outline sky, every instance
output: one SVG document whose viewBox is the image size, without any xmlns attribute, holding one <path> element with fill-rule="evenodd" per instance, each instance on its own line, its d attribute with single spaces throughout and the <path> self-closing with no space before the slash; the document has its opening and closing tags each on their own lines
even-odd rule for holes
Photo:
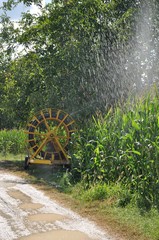
<svg viewBox="0 0 159 240">
<path fill-rule="evenodd" d="M 26 7 L 24 4 L 20 3 L 21 4 L 17 4 L 19 5 L 11 11 L 8 12 L 9 17 L 10 16 L 12 20 L 18 20 L 20 17 L 22 12 L 30 11 L 30 13 L 34 14 L 39 12 L 41 10 L 38 7 L 33 4 L 32 3 L 31 7 Z M 50 0 L 42 0 L 42 5 L 45 6 L 45 4 L 49 3 L 52 1 Z M 0 7 L 4 4 L 2 3 L 8 1 L 6 0 L 0 0 Z M 0 10 L 0 15 L 2 14 L 2 10 Z"/>
</svg>

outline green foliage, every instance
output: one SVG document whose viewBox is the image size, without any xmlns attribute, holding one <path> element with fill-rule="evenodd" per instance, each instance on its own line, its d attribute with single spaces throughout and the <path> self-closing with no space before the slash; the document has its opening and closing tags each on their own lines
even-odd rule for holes
<svg viewBox="0 0 159 240">
<path fill-rule="evenodd" d="M 71 191 L 72 185 L 71 180 L 71 176 L 68 171 L 67 171 L 63 173 L 58 184 L 59 184 L 60 187 L 58 188 L 61 189 L 63 192 L 68 193 Z"/>
<path fill-rule="evenodd" d="M 130 205 L 125 208 L 114 207 L 110 209 L 109 206 L 104 205 L 103 208 L 103 213 L 104 211 L 105 215 L 110 213 L 108 212 L 111 212 L 111 215 L 115 216 L 116 221 L 118 221 L 121 227 L 122 223 L 123 224 L 127 227 L 125 228 L 131 227 L 129 228 L 133 229 L 133 232 L 139 232 L 143 234 L 143 239 L 158 240 L 159 232 L 158 226 L 159 222 L 159 215 L 157 210 L 156 209 L 152 209 L 152 210 L 143 214 L 140 214 L 140 213 L 139 209 L 133 206 L 133 207 Z M 131 239 L 132 237 L 128 238 Z"/>
<path fill-rule="evenodd" d="M 36 3 L 36 5 L 41 7 L 41 2 L 43 1 L 39 0 L 15 0 L 17 1 L 13 0 L 8 0 L 4 2 L 3 1 L 3 5 L 2 9 L 7 10 L 11 10 L 15 7 L 20 3 L 22 2 L 23 3 L 27 6 L 29 6 L 34 3 L 35 5 Z"/>
<path fill-rule="evenodd" d="M 146 206 L 147 211 L 153 205 L 159 208 L 158 192 L 159 186 L 159 165 L 158 161 L 159 147 L 158 129 L 159 125 L 158 94 L 154 98 L 148 97 L 133 104 L 128 104 L 123 108 L 119 107 L 113 108 L 118 101 L 125 101 L 135 81 L 136 74 L 140 73 L 137 79 L 142 75 L 140 71 L 136 73 L 133 68 L 127 72 L 125 68 L 132 68 L 130 53 L 135 45 L 136 30 L 135 25 L 140 18 L 135 19 L 142 11 L 137 11 L 143 6 L 143 12 L 145 8 L 152 1 L 135 1 L 119 0 L 105 1 L 101 0 L 63 1 L 57 0 L 47 5 L 38 17 L 24 12 L 19 22 L 19 28 L 15 26 L 6 15 L 6 11 L 17 5 L 20 1 L 10 0 L 3 4 L 5 12 L 1 17 L 0 45 L 2 49 L 0 59 L 0 129 L 6 128 L 23 127 L 31 114 L 45 107 L 61 108 L 70 113 L 75 113 L 81 124 L 85 124 L 76 143 L 72 163 L 71 177 L 73 182 L 83 181 L 86 189 L 93 185 L 104 183 L 108 184 L 119 182 L 124 184 L 132 193 L 137 192 L 136 203 L 140 206 Z M 1 148 L 3 152 L 20 151 L 20 147 L 15 146 L 13 140 L 2 140 Z M 124 194 L 119 204 L 124 206 L 129 201 Z M 39 4 L 39 0 L 24 0 L 25 4 L 29 5 L 33 2 Z M 69 184 L 69 176 L 64 176 L 63 184 Z M 158 17 L 151 20 L 155 22 L 154 28 L 158 26 Z M 84 123 L 93 113 L 95 117 L 89 120 L 88 125 Z M 158 3 L 154 0 L 152 8 L 158 9 Z M 153 37 L 157 44 L 158 30 Z M 109 112 L 103 116 L 107 110 Z M 10 135 L 5 138 L 10 139 Z M 21 53 L 18 48 L 22 49 Z"/>
<path fill-rule="evenodd" d="M 105 200 L 106 204 L 108 204 L 115 207 L 125 207 L 132 202 L 133 204 L 134 202 L 135 194 L 134 197 L 126 187 L 119 183 L 105 184 L 104 182 L 102 183 L 98 183 L 94 185 L 92 185 L 88 188 L 85 188 L 85 186 L 83 182 L 79 182 L 81 183 L 77 183 L 73 188 L 72 186 L 72 195 L 76 198 L 82 200 L 80 201 L 89 202 Z"/>
<path fill-rule="evenodd" d="M 99 115 L 95 117 L 83 129 L 80 134 L 80 136 L 74 143 L 74 156 L 72 160 L 73 169 L 72 172 L 74 175 L 78 174 L 78 179 L 83 181 L 86 188 L 88 188 L 95 184 L 102 183 L 106 183 L 106 184 L 119 182 L 123 184 L 132 194 L 137 193 L 135 202 L 140 207 L 146 210 L 150 210 L 152 206 L 159 208 L 158 193 L 159 195 L 159 161 L 158 163 L 159 146 L 158 129 L 159 125 L 158 121 L 159 111 L 159 101 L 158 94 L 153 93 L 154 97 L 148 96 L 137 101 L 132 104 L 128 103 L 123 108 L 116 107 L 113 111 L 112 109 L 103 117 Z M 119 205 L 127 204 L 130 199 L 125 195 L 120 201 Z"/>
<path fill-rule="evenodd" d="M 13 130 L 1 130 L 0 133 L 0 152 L 4 155 L 11 153 L 16 155 L 17 154 L 25 154 L 26 152 L 26 134 L 22 131 L 24 130 L 11 129 Z"/>
<path fill-rule="evenodd" d="M 83 119 L 90 116 L 98 108 L 105 110 L 102 105 L 114 103 L 114 90 L 115 92 L 115 101 L 120 98 L 119 89 L 123 92 L 123 87 L 128 85 L 122 84 L 119 79 L 115 80 L 116 88 L 112 82 L 113 74 L 116 62 L 118 65 L 122 56 L 118 57 L 118 53 L 123 46 L 128 41 L 131 30 L 131 22 L 133 18 L 134 10 L 137 6 L 131 1 L 128 5 L 127 1 L 117 1 L 87 0 L 75 1 L 54 1 L 42 10 L 42 14 L 38 16 L 34 16 L 28 13 L 23 13 L 22 17 L 19 21 L 19 27 L 15 27 L 12 21 L 5 15 L 1 17 L 2 30 L 0 34 L 0 43 L 3 48 L 1 61 L 3 68 L 0 74 L 2 85 L 0 83 L 1 103 L 0 115 L 1 121 L 1 128 L 23 127 L 29 115 L 43 108 L 48 107 L 62 108 L 69 112 L 78 112 L 77 118 Z M 22 1 L 9 0 L 5 5 L 8 9 Z M 106 80 L 105 87 L 110 89 L 106 97 L 102 85 L 103 79 L 103 75 Z M 36 1 L 25 0 L 24 3 L 29 4 Z M 105 62 L 107 69 L 105 71 Z M 109 53 L 113 53 L 111 57 Z M 107 76 L 104 75 L 107 71 Z M 105 96 L 101 98 L 101 95 Z"/>
<path fill-rule="evenodd" d="M 87 201 L 103 200 L 106 199 L 107 195 L 107 187 L 106 185 L 102 185 L 98 184 L 98 185 L 93 186 L 89 189 L 83 193 L 82 198 Z"/>
</svg>

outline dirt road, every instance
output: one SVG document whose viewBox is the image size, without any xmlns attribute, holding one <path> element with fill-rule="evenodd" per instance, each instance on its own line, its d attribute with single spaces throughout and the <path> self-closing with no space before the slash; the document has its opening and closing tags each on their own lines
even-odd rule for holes
<svg viewBox="0 0 159 240">
<path fill-rule="evenodd" d="M 61 206 L 55 201 L 53 201 L 49 198 L 41 191 L 38 190 L 32 186 L 23 179 L 13 175 L 7 174 L 9 173 L 0 172 L 0 240 L 44 240 L 42 239 L 49 240 L 114 240 L 110 236 L 101 229 L 97 227 L 94 223 L 87 220 L 81 217 L 77 214 L 72 211 Z"/>
</svg>

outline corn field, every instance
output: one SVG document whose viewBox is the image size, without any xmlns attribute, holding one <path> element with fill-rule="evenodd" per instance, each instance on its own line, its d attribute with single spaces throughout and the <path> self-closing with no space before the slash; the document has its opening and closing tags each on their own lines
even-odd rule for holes
<svg viewBox="0 0 159 240">
<path fill-rule="evenodd" d="M 0 151 L 2 155 L 12 154 L 16 155 L 19 154 L 25 154 L 26 150 L 26 143 L 25 138 L 26 140 L 26 134 L 24 134 L 23 130 L 16 130 L 18 129 L 7 130 L 5 129 L 0 131 Z"/>
<path fill-rule="evenodd" d="M 116 107 L 115 109 L 111 109 L 104 117 L 99 115 L 91 120 L 80 133 L 80 137 L 75 137 L 75 143 L 73 143 L 73 171 L 72 169 L 73 178 L 77 181 L 82 181 L 87 189 L 93 184 L 104 184 L 119 183 L 125 186 L 127 192 L 133 195 L 135 192 L 135 201 L 139 208 L 143 208 L 147 211 L 153 206 L 159 208 L 159 97 L 157 93 L 153 97 L 150 95 L 135 102 L 133 104 L 129 102 L 123 107 Z"/>
</svg>

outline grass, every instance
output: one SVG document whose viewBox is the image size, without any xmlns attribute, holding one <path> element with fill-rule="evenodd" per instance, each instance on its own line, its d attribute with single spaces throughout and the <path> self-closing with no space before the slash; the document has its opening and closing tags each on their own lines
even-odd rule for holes
<svg viewBox="0 0 159 240">
<path fill-rule="evenodd" d="M 128 227 L 128 228 L 135 229 L 148 239 L 154 240 L 158 240 L 159 238 L 159 228 L 158 230 L 159 222 L 159 215 L 157 210 L 153 209 L 149 212 L 144 214 L 145 215 L 141 215 L 139 209 L 134 207 L 135 206 L 130 205 L 125 208 L 116 208 L 118 207 L 111 208 L 111 212 L 117 221 L 121 224 Z M 105 212 L 105 208 L 103 205 L 102 210 L 104 212 Z"/>
<path fill-rule="evenodd" d="M 129 200 L 129 194 L 126 189 L 123 189 L 122 185 L 115 185 L 110 186 L 104 185 L 102 189 L 102 185 L 97 185 L 93 187 L 87 191 L 84 190 L 82 185 L 80 183 L 72 189 L 72 195 L 75 199 L 79 199 L 83 206 L 91 209 L 92 213 L 96 212 L 97 216 L 98 214 L 104 223 L 108 221 L 111 223 L 111 227 L 115 228 L 117 232 L 123 232 L 127 235 L 126 239 L 136 239 L 159 240 L 159 213 L 157 209 L 153 208 L 148 212 L 147 211 L 143 212 L 140 211 L 133 202 L 133 199 L 126 204 L 127 205 L 123 204 L 128 197 Z M 122 203 L 121 205 L 121 200 L 123 200 Z"/>
<path fill-rule="evenodd" d="M 71 204 L 71 208 L 77 211 L 83 215 L 89 217 L 95 221 L 104 228 L 109 229 L 110 233 L 116 233 L 124 239 L 129 240 L 159 240 L 159 215 L 157 209 L 152 209 L 148 212 L 141 213 L 138 208 L 134 206 L 133 202 L 126 205 L 127 206 L 122 206 L 118 203 L 121 198 L 126 195 L 125 189 L 123 189 L 121 185 L 96 185 L 87 191 L 84 189 L 83 185 L 79 183 L 74 186 L 70 184 L 68 172 L 61 168 L 53 168 L 47 165 L 31 165 L 29 170 L 24 171 L 23 166 L 23 160 L 21 161 L 20 159 L 10 155 L 9 158 L 11 160 L 0 161 L 0 168 L 26 178 L 29 182 L 38 186 L 43 186 L 43 189 L 49 189 L 48 195 L 52 192 L 56 191 L 55 198 L 58 196 L 58 199 L 62 198 L 65 204 L 65 198 L 67 203 Z"/>
<path fill-rule="evenodd" d="M 15 160 L 18 161 L 23 161 L 25 159 L 25 155 L 24 154 L 20 154 L 14 155 L 10 153 L 1 154 L 3 153 L 0 154 L 0 159 L 4 161 L 6 160 L 7 162 L 8 160 L 15 161 Z"/>
</svg>

